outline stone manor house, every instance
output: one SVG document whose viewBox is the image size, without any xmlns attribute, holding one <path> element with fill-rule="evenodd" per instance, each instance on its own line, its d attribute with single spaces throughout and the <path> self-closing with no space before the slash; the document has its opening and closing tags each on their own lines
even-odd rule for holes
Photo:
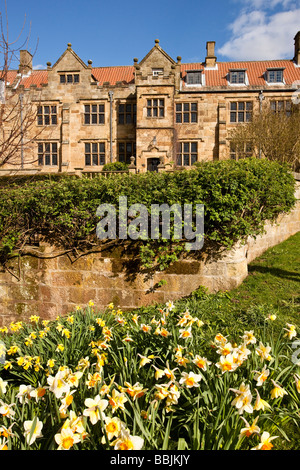
<svg viewBox="0 0 300 470">
<path fill-rule="evenodd" d="M 0 174 L 9 174 L 18 171 L 25 173 L 66 172 L 80 174 L 93 174 L 101 171 L 105 163 L 118 161 L 133 163 L 137 172 L 154 171 L 158 169 L 189 168 L 197 161 L 236 158 L 235 150 L 230 146 L 228 133 L 232 127 L 249 120 L 253 112 L 260 109 L 262 103 L 269 103 L 274 112 L 285 110 L 288 114 L 291 109 L 291 100 L 296 85 L 300 86 L 300 30 L 294 38 L 294 57 L 289 60 L 275 60 L 232 62 L 218 62 L 215 53 L 215 41 L 206 43 L 206 57 L 202 63 L 184 63 L 179 56 L 175 61 L 161 47 L 158 40 L 142 60 L 133 59 L 133 65 L 123 66 L 93 66 L 91 61 L 84 63 L 69 44 L 55 64 L 47 63 L 46 70 L 33 70 L 32 57 L 28 51 L 20 51 L 19 70 L 9 70 L 7 81 L 6 96 L 16 89 L 18 98 L 30 100 L 36 108 L 35 122 L 31 132 L 35 135 L 33 145 L 27 145 L 25 133 L 22 150 L 22 161 L 0 167 Z"/>
</svg>

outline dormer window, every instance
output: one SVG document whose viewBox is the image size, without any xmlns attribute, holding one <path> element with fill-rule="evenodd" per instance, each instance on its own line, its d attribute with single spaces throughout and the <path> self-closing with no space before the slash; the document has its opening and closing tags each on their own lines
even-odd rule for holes
<svg viewBox="0 0 300 470">
<path fill-rule="evenodd" d="M 244 70 L 230 70 L 229 73 L 229 80 L 230 84 L 246 84 L 246 71 Z"/>
<path fill-rule="evenodd" d="M 282 68 L 271 68 L 267 69 L 267 82 L 270 83 L 283 83 L 283 73 L 284 69 Z"/>
<path fill-rule="evenodd" d="M 186 83 L 189 85 L 201 85 L 202 83 L 202 71 L 200 70 L 191 70 L 186 72 Z"/>
</svg>

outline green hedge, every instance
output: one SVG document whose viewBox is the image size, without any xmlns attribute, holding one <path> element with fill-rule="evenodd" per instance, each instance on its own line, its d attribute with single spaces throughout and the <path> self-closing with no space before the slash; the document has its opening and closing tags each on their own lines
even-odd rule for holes
<svg viewBox="0 0 300 470">
<path fill-rule="evenodd" d="M 45 240 L 60 248 L 83 250 L 90 248 L 96 243 L 101 243 L 96 236 L 96 226 L 99 220 L 96 214 L 97 207 L 103 203 L 110 203 L 118 207 L 119 195 L 128 196 L 128 207 L 134 203 L 142 203 L 149 207 L 153 204 L 164 204 L 185 203 L 204 204 L 205 212 L 205 244 L 217 250 L 223 247 L 229 247 L 239 240 L 244 241 L 249 235 L 254 236 L 262 233 L 265 219 L 273 220 L 281 213 L 289 211 L 295 203 L 294 191 L 295 181 L 289 167 L 265 160 L 247 159 L 238 161 L 225 161 L 202 163 L 192 170 L 169 173 L 117 174 L 107 178 L 100 177 L 91 179 L 74 177 L 28 182 L 18 186 L 0 188 L 0 260 L 4 264 L 9 257 L 27 243 L 31 236 L 38 234 Z M 184 249 L 184 243 L 161 240 L 139 241 L 131 241 L 131 245 L 138 249 L 138 257 L 146 267 L 157 265 L 162 269 L 175 260 Z"/>
</svg>

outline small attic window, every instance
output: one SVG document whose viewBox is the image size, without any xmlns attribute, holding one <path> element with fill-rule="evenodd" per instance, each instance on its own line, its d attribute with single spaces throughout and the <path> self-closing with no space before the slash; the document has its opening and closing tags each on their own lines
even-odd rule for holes
<svg viewBox="0 0 300 470">
<path fill-rule="evenodd" d="M 229 80 L 230 84 L 245 84 L 246 82 L 246 71 L 244 70 L 230 70 L 229 73 Z"/>
<path fill-rule="evenodd" d="M 186 72 L 186 83 L 189 85 L 201 85 L 202 83 L 202 71 L 200 70 L 191 70 Z"/>
<path fill-rule="evenodd" d="M 65 74 L 60 74 L 60 83 L 69 83 L 67 84 L 74 83 L 79 83 L 79 74 L 77 73 L 67 73 Z"/>
<path fill-rule="evenodd" d="M 283 83 L 283 73 L 284 69 L 282 68 L 271 68 L 267 69 L 267 82 L 270 83 Z"/>
<path fill-rule="evenodd" d="M 163 75 L 164 71 L 164 69 L 162 68 L 153 68 L 152 70 L 152 74 L 154 77 L 158 76 Z"/>
</svg>

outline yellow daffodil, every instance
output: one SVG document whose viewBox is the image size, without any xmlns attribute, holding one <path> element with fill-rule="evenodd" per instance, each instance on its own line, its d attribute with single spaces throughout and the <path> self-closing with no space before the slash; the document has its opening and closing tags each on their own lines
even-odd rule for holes
<svg viewBox="0 0 300 470">
<path fill-rule="evenodd" d="M 40 318 L 39 316 L 35 315 L 31 315 L 29 319 L 30 321 L 34 323 L 38 323 Z"/>
<path fill-rule="evenodd" d="M 257 395 L 253 408 L 253 410 L 257 411 L 262 410 L 271 409 L 271 407 L 266 401 L 261 398 L 259 393 L 256 388 L 255 390 Z"/>
<path fill-rule="evenodd" d="M 254 331 L 252 330 L 250 331 L 244 331 L 244 335 L 242 337 L 246 345 L 251 344 L 255 344 L 257 340 L 256 339 L 254 335 Z"/>
<path fill-rule="evenodd" d="M 236 396 L 232 402 L 231 404 L 237 408 L 239 414 L 242 414 L 245 410 L 245 412 L 252 413 L 253 411 L 253 407 L 251 404 L 252 400 L 252 396 L 251 392 L 250 387 L 249 385 L 245 385 L 243 381 L 238 390 L 234 389 L 229 389 L 235 392 Z"/>
<path fill-rule="evenodd" d="M 4 450 L 8 450 L 8 445 L 7 445 L 8 443 L 6 439 L 4 439 L 0 438 L 0 451 L 2 450 L 6 451 Z"/>
<path fill-rule="evenodd" d="M 199 374 L 196 374 L 192 372 L 186 373 L 187 372 L 182 372 L 182 377 L 179 381 L 180 384 L 184 384 L 187 388 L 198 387 L 199 387 L 199 383 L 202 378 L 203 377 Z"/>
<path fill-rule="evenodd" d="M 0 401 L 0 414 L 5 417 L 10 418 L 14 418 L 15 412 L 12 408 L 13 408 L 14 405 L 15 407 L 15 403 L 9 404 L 9 405 L 5 403 L 1 400 Z"/>
<path fill-rule="evenodd" d="M 116 437 L 120 434 L 122 427 L 122 425 L 124 425 L 121 420 L 117 417 L 109 418 L 111 417 L 105 417 L 105 424 L 104 426 L 105 430 L 108 440 L 110 440 L 115 437 Z M 102 442 L 103 443 L 105 443 L 105 438 L 103 435 Z"/>
<path fill-rule="evenodd" d="M 249 437 L 253 435 L 254 434 L 259 434 L 260 432 L 260 428 L 257 426 L 257 422 L 259 418 L 260 417 L 256 417 L 251 425 L 246 421 L 246 419 L 241 416 L 246 425 L 246 427 L 242 428 L 240 432 L 240 438 L 246 436 L 244 437 Z"/>
<path fill-rule="evenodd" d="M 255 447 L 250 450 L 271 450 L 273 446 L 274 445 L 270 442 L 273 440 L 277 438 L 279 436 L 270 436 L 270 434 L 266 431 L 262 433 L 261 438 L 261 442 Z"/>
<path fill-rule="evenodd" d="M 270 354 L 271 348 L 272 347 L 266 346 L 264 346 L 262 342 L 260 342 L 259 345 L 259 347 L 255 349 L 256 354 L 260 357 L 263 362 L 265 360 L 270 361 L 272 358 Z"/>
<path fill-rule="evenodd" d="M 184 329 L 179 329 L 179 338 L 187 339 L 192 337 L 191 327 Z"/>
<path fill-rule="evenodd" d="M 60 343 L 60 344 L 57 345 L 56 351 L 59 352 L 63 352 L 64 350 L 64 345 Z"/>
<path fill-rule="evenodd" d="M 23 384 L 19 386 L 19 391 L 16 396 L 21 404 L 25 403 L 29 403 L 28 402 L 31 397 L 30 393 L 33 389 L 31 385 L 25 385 Z"/>
<path fill-rule="evenodd" d="M 74 444 L 79 443 L 81 440 L 80 435 L 73 432 L 71 428 L 67 427 L 69 428 L 62 428 L 60 433 L 55 434 L 54 438 L 59 447 L 58 446 L 58 450 L 68 450 L 74 446 Z"/>
<path fill-rule="evenodd" d="M 239 365 L 235 362 L 234 357 L 232 354 L 229 354 L 225 356 L 223 355 L 220 356 L 220 360 L 215 365 L 224 373 L 228 371 L 231 372 L 235 370 L 238 366 Z"/>
<path fill-rule="evenodd" d="M 275 321 L 277 317 L 276 316 L 275 314 L 269 314 L 266 319 L 267 320 Z"/>
<path fill-rule="evenodd" d="M 286 331 L 288 332 L 283 336 L 287 336 L 290 340 L 291 339 L 297 335 L 296 328 L 296 326 L 292 324 L 288 323 L 286 324 L 288 328 L 284 328 L 285 332 Z"/>
<path fill-rule="evenodd" d="M 36 416 L 33 420 L 29 420 L 24 422 L 24 431 L 25 429 L 24 435 L 26 439 L 27 444 L 32 445 L 35 441 L 38 438 L 43 437 L 42 434 L 43 422 L 41 422 Z"/>
<path fill-rule="evenodd" d="M 142 387 L 144 386 L 137 382 L 133 385 L 132 385 L 128 382 L 125 381 L 124 383 L 125 387 L 122 387 L 122 391 L 129 394 L 134 401 L 135 401 L 136 398 L 140 398 L 141 397 L 145 394 L 148 389 Z"/>
<path fill-rule="evenodd" d="M 121 393 L 119 392 L 115 389 L 113 389 L 111 395 L 108 395 L 109 401 L 110 406 L 112 407 L 112 411 L 114 412 L 118 409 L 124 410 L 125 408 L 125 404 L 128 400 L 124 393 Z"/>
<path fill-rule="evenodd" d="M 100 395 L 96 395 L 94 399 L 90 398 L 87 398 L 84 403 L 87 408 L 83 410 L 83 415 L 89 417 L 91 422 L 93 425 L 97 423 L 101 418 L 101 413 L 102 415 L 102 419 L 105 419 L 105 416 L 104 411 L 108 405 L 108 400 L 104 399 L 101 398 Z"/>
<path fill-rule="evenodd" d="M 192 361 L 197 367 L 204 371 L 208 370 L 207 369 L 207 366 L 211 365 L 211 362 L 209 361 L 205 358 L 198 355 L 196 355 Z"/>
<path fill-rule="evenodd" d="M 152 328 L 150 325 L 142 324 L 141 324 L 140 328 L 143 332 L 147 333 L 151 333 L 150 332 Z"/>
<path fill-rule="evenodd" d="M 266 364 L 261 371 L 252 371 L 256 373 L 253 379 L 257 381 L 257 386 L 262 386 L 263 384 L 267 379 L 269 375 L 270 371 L 268 370 Z"/>
<path fill-rule="evenodd" d="M 47 382 L 49 386 L 49 391 L 53 392 L 56 398 L 61 398 L 63 394 L 68 393 L 70 389 L 70 385 L 67 383 L 65 379 L 66 375 L 64 371 L 58 371 L 56 375 L 54 377 L 50 375 L 47 379 Z"/>
<path fill-rule="evenodd" d="M 138 436 L 134 436 L 130 435 L 130 432 L 126 429 L 122 429 L 119 436 L 115 442 L 114 443 L 114 450 L 140 450 L 143 446 L 144 442 L 143 438 L 142 438 Z"/>
<path fill-rule="evenodd" d="M 274 380 L 271 379 L 272 383 L 273 383 L 274 387 L 271 391 L 271 398 L 274 399 L 281 397 L 282 397 L 287 393 L 280 385 L 276 384 Z"/>
<path fill-rule="evenodd" d="M 142 355 L 138 353 L 138 355 L 141 359 L 139 365 L 140 368 L 145 366 L 147 364 L 151 362 L 154 357 L 155 356 L 151 355 L 147 356 L 147 357 Z"/>
<path fill-rule="evenodd" d="M 164 370 L 159 369 L 155 366 L 153 365 L 151 366 L 155 369 L 155 373 L 154 375 L 156 380 L 158 380 L 165 375 L 165 374 Z"/>
</svg>

